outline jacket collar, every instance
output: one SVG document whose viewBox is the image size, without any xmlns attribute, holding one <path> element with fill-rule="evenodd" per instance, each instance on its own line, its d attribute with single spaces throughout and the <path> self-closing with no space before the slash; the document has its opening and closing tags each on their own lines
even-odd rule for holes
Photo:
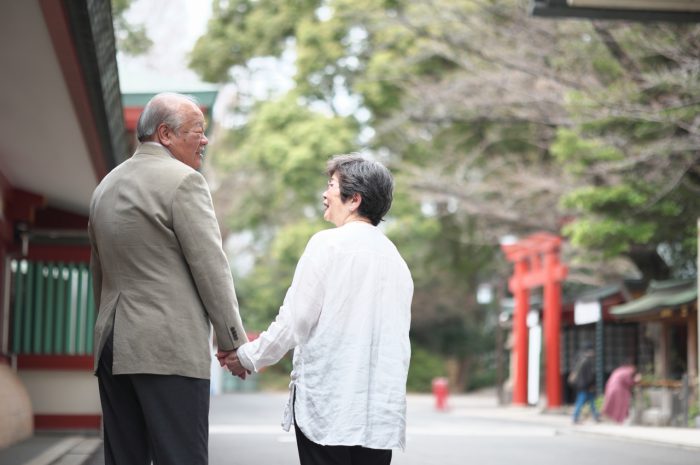
<svg viewBox="0 0 700 465">
<path fill-rule="evenodd" d="M 176 159 L 167 148 L 160 144 L 156 142 L 145 142 L 138 145 L 135 151 L 133 156 L 137 156 L 141 155 L 152 156 L 168 157 L 174 159 Z"/>
</svg>

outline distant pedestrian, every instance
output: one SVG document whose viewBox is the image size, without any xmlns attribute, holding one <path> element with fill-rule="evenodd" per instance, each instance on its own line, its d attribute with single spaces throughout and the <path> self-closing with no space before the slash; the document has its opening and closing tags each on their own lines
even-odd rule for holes
<svg viewBox="0 0 700 465">
<path fill-rule="evenodd" d="M 605 388 L 603 411 L 605 415 L 616 422 L 621 423 L 627 418 L 629 411 L 629 407 L 633 386 L 640 380 L 640 376 L 637 372 L 636 366 L 631 363 L 626 363 L 614 370 L 607 381 Z"/>
<path fill-rule="evenodd" d="M 577 356 L 571 373 L 568 380 L 571 385 L 575 388 L 577 394 L 573 416 L 573 423 L 579 423 L 581 411 L 584 405 L 588 402 L 592 414 L 596 422 L 600 421 L 600 416 L 595 406 L 595 355 L 591 342 L 586 342 L 581 351 Z"/>
</svg>

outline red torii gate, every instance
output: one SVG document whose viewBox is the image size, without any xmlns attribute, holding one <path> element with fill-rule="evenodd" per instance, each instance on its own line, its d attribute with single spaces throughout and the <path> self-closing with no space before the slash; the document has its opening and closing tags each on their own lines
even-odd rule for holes
<svg viewBox="0 0 700 465">
<path fill-rule="evenodd" d="M 562 402 L 562 395 L 560 369 L 561 282 L 568 273 L 567 266 L 560 263 L 559 256 L 561 237 L 542 232 L 533 234 L 515 243 L 501 246 L 508 260 L 514 264 L 514 273 L 509 282 L 509 288 L 514 295 L 515 303 L 513 322 L 515 367 L 514 372 L 513 404 L 527 405 L 528 334 L 526 319 L 529 308 L 529 289 L 544 286 L 544 333 L 546 376 L 546 391 L 548 408 L 559 407 Z"/>
</svg>

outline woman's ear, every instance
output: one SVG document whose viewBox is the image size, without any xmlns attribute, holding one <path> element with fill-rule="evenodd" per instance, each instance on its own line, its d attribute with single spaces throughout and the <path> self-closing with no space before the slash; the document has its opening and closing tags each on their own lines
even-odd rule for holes
<svg viewBox="0 0 700 465">
<path fill-rule="evenodd" d="M 354 207 L 354 210 L 358 209 L 361 204 L 362 200 L 362 196 L 358 193 L 354 193 L 351 199 L 352 206 Z"/>
</svg>

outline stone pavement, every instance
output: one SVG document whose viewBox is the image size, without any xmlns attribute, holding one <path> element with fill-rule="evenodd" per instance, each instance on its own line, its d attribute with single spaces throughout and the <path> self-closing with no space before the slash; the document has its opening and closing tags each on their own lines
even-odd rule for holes
<svg viewBox="0 0 700 465">
<path fill-rule="evenodd" d="M 556 411 L 548 411 L 544 408 L 534 407 L 498 406 L 495 396 L 491 390 L 478 393 L 456 396 L 452 396 L 448 401 L 448 414 L 477 418 L 500 419 L 556 428 L 557 434 L 581 434 L 611 437 L 621 439 L 696 449 L 700 452 L 700 428 L 659 427 L 622 425 L 612 422 L 604 421 L 598 424 L 591 419 L 586 419 L 580 424 L 572 424 L 572 407 L 568 406 Z M 415 397 L 412 402 L 432 402 L 431 396 Z"/>
<path fill-rule="evenodd" d="M 557 434 L 582 434 L 672 446 L 687 448 L 700 451 L 700 428 L 651 427 L 620 425 L 606 422 L 596 423 L 589 419 L 580 424 L 574 425 L 571 421 L 571 407 L 566 407 L 556 411 L 549 411 L 536 407 L 499 406 L 492 391 L 485 391 L 474 394 L 450 396 L 444 414 L 452 417 L 457 420 L 461 417 L 470 418 L 498 419 L 519 424 L 554 428 Z M 103 465 L 101 441 L 95 435 L 85 434 L 46 434 L 36 433 L 34 437 L 5 449 L 0 450 L 0 465 Z M 408 395 L 409 409 L 434 409 L 435 401 L 431 395 Z M 408 426 L 410 431 L 411 425 L 409 417 Z"/>
<path fill-rule="evenodd" d="M 95 434 L 85 433 L 60 434 L 54 433 L 37 433 L 29 439 L 0 450 L 0 465 L 83 465 L 94 455 L 101 450 L 101 441 Z"/>
</svg>

